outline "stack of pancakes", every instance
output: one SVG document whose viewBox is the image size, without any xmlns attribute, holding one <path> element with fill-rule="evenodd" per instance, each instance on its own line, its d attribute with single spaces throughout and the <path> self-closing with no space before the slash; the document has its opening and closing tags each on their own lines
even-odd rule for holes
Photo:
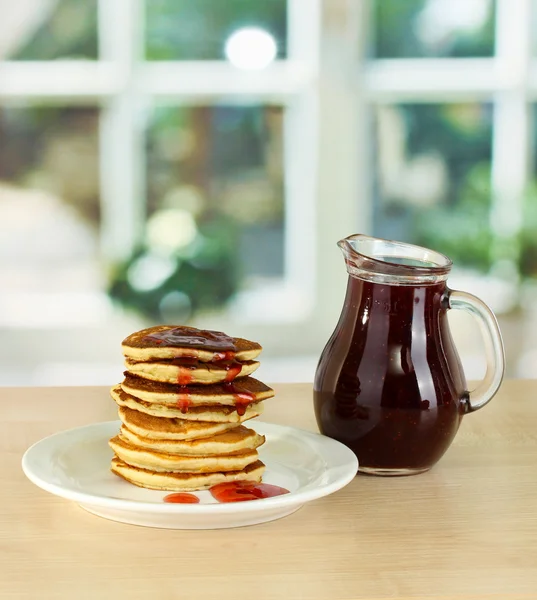
<svg viewBox="0 0 537 600">
<path fill-rule="evenodd" d="M 259 344 L 238 338 L 231 338 L 222 333 L 175 326 L 157 326 L 134 333 L 124 340 L 122 346 L 127 370 L 123 382 L 112 388 L 111 395 L 118 405 L 122 424 L 118 435 L 108 442 L 115 453 L 111 468 L 114 473 L 141 487 L 172 491 L 188 491 L 206 489 L 219 483 L 242 480 L 260 482 L 265 466 L 259 459 L 257 449 L 266 439 L 241 423 L 261 414 L 264 400 L 275 395 L 272 389 L 250 376 L 260 365 L 255 359 L 263 350 Z"/>
</svg>

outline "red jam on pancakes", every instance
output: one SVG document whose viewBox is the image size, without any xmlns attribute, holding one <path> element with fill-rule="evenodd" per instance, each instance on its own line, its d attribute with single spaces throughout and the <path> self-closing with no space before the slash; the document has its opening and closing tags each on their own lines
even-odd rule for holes
<svg viewBox="0 0 537 600">
<path fill-rule="evenodd" d="M 249 405 L 253 402 L 255 398 L 253 393 L 243 390 L 233 383 L 229 382 L 224 383 L 224 387 L 234 396 L 236 410 L 239 415 L 242 416 L 244 415 Z"/>
</svg>

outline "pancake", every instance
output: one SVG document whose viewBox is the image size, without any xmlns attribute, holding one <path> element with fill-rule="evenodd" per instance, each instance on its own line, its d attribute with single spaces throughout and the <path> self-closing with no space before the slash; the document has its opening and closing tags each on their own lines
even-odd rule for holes
<svg viewBox="0 0 537 600">
<path fill-rule="evenodd" d="M 180 455 L 154 451 L 147 448 L 139 447 L 116 436 L 109 441 L 110 447 L 120 459 L 130 465 L 159 472 L 191 472 L 200 473 L 233 471 L 242 470 L 248 465 L 258 460 L 258 453 L 254 450 L 248 450 L 222 455 Z"/>
<path fill-rule="evenodd" d="M 119 417 L 124 425 L 134 434 L 147 438 L 157 440 L 178 440 L 176 441 L 206 438 L 221 434 L 230 429 L 237 427 L 237 423 L 219 423 L 187 420 L 177 418 L 155 417 L 139 411 L 128 408 L 124 406 L 120 406 L 118 410 Z"/>
<path fill-rule="evenodd" d="M 225 384 L 215 384 L 210 386 L 198 385 L 190 385 L 186 388 L 178 385 L 157 382 L 131 375 L 127 371 L 124 381 L 120 384 L 123 391 L 143 401 L 176 406 L 181 398 L 187 397 L 189 406 L 204 405 L 218 405 L 234 406 L 238 403 L 242 405 L 250 399 L 255 402 L 274 397 L 274 390 L 252 377 L 245 377 L 234 381 L 232 386 Z"/>
<path fill-rule="evenodd" d="M 236 427 L 229 431 L 211 437 L 192 440 L 180 440 L 158 439 L 141 436 L 131 431 L 124 424 L 119 431 L 119 438 L 124 441 L 140 448 L 147 448 L 152 451 L 182 455 L 195 455 L 199 456 L 231 454 L 248 450 L 254 450 L 263 444 L 265 440 L 264 436 L 257 434 L 254 430 L 241 426 Z"/>
<path fill-rule="evenodd" d="M 144 361 L 158 359 L 172 359 L 180 357 L 193 357 L 202 362 L 209 362 L 222 359 L 222 353 L 239 361 L 249 361 L 254 359 L 261 353 L 262 348 L 259 344 L 240 338 L 232 338 L 220 332 L 212 332 L 184 326 L 160 325 L 136 332 L 128 336 L 122 343 L 122 351 L 125 356 L 137 361 Z M 171 332 L 159 339 L 165 332 Z"/>
<path fill-rule="evenodd" d="M 228 368 L 218 363 L 207 363 L 199 362 L 191 364 L 183 358 L 185 364 L 179 364 L 174 361 L 153 361 L 139 362 L 126 358 L 125 365 L 129 373 L 136 375 L 142 378 L 165 383 L 188 385 L 193 384 L 202 384 L 206 385 L 225 382 L 236 365 L 237 372 L 235 377 L 244 377 L 253 373 L 259 366 L 259 362 L 251 361 L 233 363 L 232 367 Z"/>
<path fill-rule="evenodd" d="M 260 482 L 265 468 L 264 464 L 260 461 L 248 465 L 245 469 L 236 471 L 208 473 L 183 473 L 155 472 L 129 465 L 115 456 L 110 467 L 113 472 L 130 483 L 145 488 L 174 492 L 204 490 L 220 483 L 236 481 L 245 481 Z"/>
<path fill-rule="evenodd" d="M 176 418 L 191 421 L 195 421 L 217 423 L 229 423 L 238 424 L 258 416 L 262 413 L 264 407 L 263 402 L 256 402 L 246 407 L 243 415 L 239 415 L 235 407 L 227 406 L 193 406 L 183 413 L 179 408 L 168 405 L 153 403 L 149 403 L 138 399 L 124 392 L 119 384 L 111 389 L 110 393 L 115 402 L 120 406 L 125 407 L 156 417 Z"/>
</svg>

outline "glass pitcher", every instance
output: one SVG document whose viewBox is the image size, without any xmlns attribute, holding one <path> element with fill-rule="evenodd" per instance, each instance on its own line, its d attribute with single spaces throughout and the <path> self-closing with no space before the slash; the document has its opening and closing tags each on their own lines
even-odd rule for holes
<svg viewBox="0 0 537 600">
<path fill-rule="evenodd" d="M 504 349 L 496 317 L 481 300 L 467 293 L 450 290 L 445 284 L 452 265 L 451 260 L 438 252 L 404 243 L 373 238 L 363 235 L 353 235 L 337 243 L 343 252 L 349 277 L 343 309 L 338 323 L 322 354 L 316 371 L 314 387 L 314 407 L 320 432 L 344 443 L 357 454 L 360 472 L 378 475 L 408 475 L 426 471 L 440 459 L 451 443 L 465 414 L 482 408 L 498 392 L 504 373 Z M 484 335 L 487 360 L 486 377 L 473 392 L 468 391 L 463 369 L 449 329 L 447 313 L 451 308 L 465 310 L 477 317 Z"/>
</svg>

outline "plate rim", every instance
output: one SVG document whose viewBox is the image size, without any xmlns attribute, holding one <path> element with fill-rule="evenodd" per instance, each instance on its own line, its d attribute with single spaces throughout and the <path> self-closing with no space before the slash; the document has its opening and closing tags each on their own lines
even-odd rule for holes
<svg viewBox="0 0 537 600">
<path fill-rule="evenodd" d="M 319 433 L 296 427 L 263 421 L 252 423 L 253 429 L 257 426 L 287 430 L 297 433 L 304 437 L 322 441 L 346 456 L 349 463 L 348 473 L 333 482 L 317 486 L 312 489 L 294 492 L 253 502 L 194 504 L 183 504 L 148 502 L 139 500 L 125 499 L 73 490 L 49 481 L 34 473 L 29 464 L 29 458 L 41 444 L 50 443 L 51 439 L 83 430 L 115 425 L 119 427 L 121 420 L 111 420 L 92 423 L 53 433 L 35 442 L 24 452 L 21 462 L 22 469 L 26 477 L 36 486 L 54 495 L 80 504 L 130 512 L 195 515 L 243 512 L 254 512 L 302 505 L 306 503 L 329 495 L 343 488 L 355 478 L 358 471 L 358 460 L 354 452 L 340 442 Z M 164 493 L 167 490 L 152 490 Z"/>
</svg>

